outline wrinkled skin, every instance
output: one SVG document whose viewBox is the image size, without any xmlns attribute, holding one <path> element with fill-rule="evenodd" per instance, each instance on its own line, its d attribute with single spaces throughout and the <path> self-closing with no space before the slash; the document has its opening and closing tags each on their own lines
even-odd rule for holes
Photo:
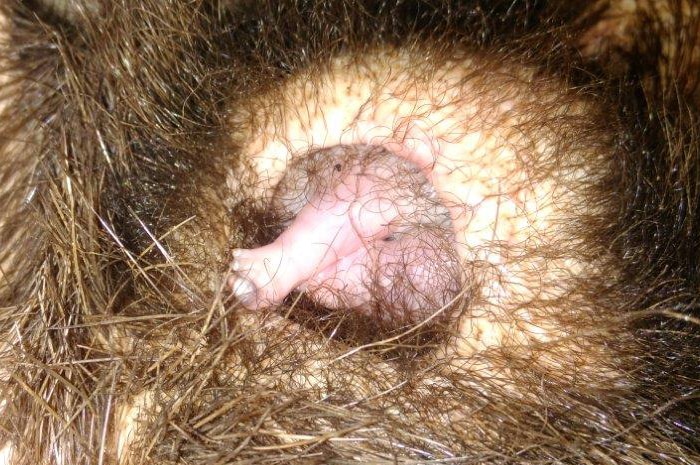
<svg viewBox="0 0 700 465">
<path fill-rule="evenodd" d="M 700 459 L 700 311 L 698 96 L 699 15 L 690 2 L 601 1 L 580 7 L 557 1 L 317 2 L 124 2 L 4 2 L 0 11 L 0 261 L 0 464 L 156 463 L 697 463 Z M 337 245 L 321 230 L 315 252 L 302 240 L 333 220 L 353 241 Z M 384 205 L 366 217 L 351 208 Z M 326 260 L 328 250 L 346 261 Z"/>
</svg>

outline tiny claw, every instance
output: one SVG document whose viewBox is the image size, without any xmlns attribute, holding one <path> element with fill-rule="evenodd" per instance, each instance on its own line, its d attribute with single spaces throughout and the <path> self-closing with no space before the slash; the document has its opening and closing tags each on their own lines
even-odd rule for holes
<svg viewBox="0 0 700 465">
<path fill-rule="evenodd" d="M 239 272 L 243 270 L 244 266 L 237 260 L 236 260 L 234 256 L 234 259 L 230 266 L 230 270 L 234 272 Z"/>
<path fill-rule="evenodd" d="M 229 279 L 228 283 L 233 293 L 242 303 L 247 304 L 251 303 L 257 291 L 256 287 L 253 282 L 247 279 L 238 276 L 234 276 Z"/>
<path fill-rule="evenodd" d="M 246 266 L 246 259 L 245 261 L 246 254 L 246 250 L 241 249 L 237 249 L 233 251 L 232 256 L 233 259 L 230 267 L 231 271 L 235 272 L 239 272 L 245 270 L 247 271 L 247 268 L 250 268 L 250 266 Z"/>
</svg>

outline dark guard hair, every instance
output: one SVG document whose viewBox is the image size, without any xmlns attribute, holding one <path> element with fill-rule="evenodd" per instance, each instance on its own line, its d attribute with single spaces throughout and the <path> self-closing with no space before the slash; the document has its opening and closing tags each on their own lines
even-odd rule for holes
<svg viewBox="0 0 700 465">
<path fill-rule="evenodd" d="M 0 6 L 8 25 L 0 27 L 0 315 L 0 449 L 12 446 L 14 463 L 114 464 L 119 453 L 123 463 L 572 463 L 700 463 L 700 310 L 699 228 L 700 166 L 696 60 L 689 66 L 667 66 L 667 56 L 695 56 L 698 41 L 697 14 L 680 1 L 667 4 L 673 17 L 678 17 L 687 41 L 675 40 L 662 13 L 649 10 L 633 13 L 640 24 L 652 24 L 618 43 L 598 30 L 609 9 L 572 6 L 572 2 L 524 0 L 408 1 L 121 1 L 97 7 L 91 2 L 42 4 L 9 0 Z M 611 118 L 599 124 L 615 128 L 616 158 L 597 193 L 606 212 L 591 220 L 583 233 L 591 250 L 604 250 L 613 258 L 608 280 L 580 284 L 600 313 L 582 329 L 588 344 L 609 355 L 548 371 L 525 356 L 485 354 L 509 372 L 503 379 L 474 370 L 450 375 L 422 350 L 359 350 L 353 337 L 335 342 L 321 324 L 300 330 L 277 314 L 251 315 L 238 309 L 215 284 L 226 271 L 230 248 L 263 243 L 274 236 L 275 219 L 239 198 L 233 216 L 226 208 L 225 169 L 236 153 L 230 117 L 250 96 L 275 87 L 289 76 L 342 52 L 360 55 L 378 47 L 418 45 L 434 49 L 436 56 L 458 49 L 534 65 L 590 98 Z M 128 440 L 121 431 L 135 428 Z"/>
</svg>

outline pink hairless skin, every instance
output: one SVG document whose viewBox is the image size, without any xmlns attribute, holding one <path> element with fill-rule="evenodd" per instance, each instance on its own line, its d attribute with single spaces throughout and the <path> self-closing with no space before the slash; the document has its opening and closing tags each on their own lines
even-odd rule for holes
<svg viewBox="0 0 700 465">
<path fill-rule="evenodd" d="M 397 276 L 407 276 L 414 289 L 426 288 L 434 272 L 425 267 L 447 257 L 435 257 L 437 248 L 421 246 L 439 238 L 428 228 L 403 234 L 409 218 L 420 217 L 425 211 L 418 211 L 422 204 L 393 179 L 401 174 L 390 167 L 394 159 L 384 163 L 375 160 L 367 164 L 350 163 L 337 182 L 312 194 L 288 227 L 273 243 L 254 249 L 237 249 L 234 253 L 233 272 L 228 283 L 245 305 L 252 309 L 267 307 L 280 303 L 294 289 L 306 290 L 317 302 L 330 307 L 341 306 L 362 307 L 370 301 L 369 284 L 376 269 L 380 271 L 379 286 L 390 288 Z M 333 169 L 340 171 L 343 164 L 337 163 Z M 414 306 L 419 304 L 414 298 Z"/>
</svg>

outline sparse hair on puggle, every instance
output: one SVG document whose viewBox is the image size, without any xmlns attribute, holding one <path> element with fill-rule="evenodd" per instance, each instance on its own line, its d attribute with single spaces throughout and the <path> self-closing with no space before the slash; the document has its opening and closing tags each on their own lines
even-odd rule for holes
<svg viewBox="0 0 700 465">
<path fill-rule="evenodd" d="M 691 2 L 669 1 L 662 12 L 641 7 L 630 17 L 653 28 L 607 36 L 601 24 L 615 24 L 615 2 L 578 7 L 567 1 L 466 0 L 462 1 L 193 1 L 122 0 L 111 4 L 9 1 L 0 5 L 0 287 L 0 464 L 177 463 L 569 463 L 690 464 L 700 462 L 700 246 L 700 164 L 696 61 L 666 59 L 697 56 L 700 31 Z M 532 342 L 525 347 L 496 347 L 453 361 L 439 350 L 455 331 L 446 323 L 417 338 L 400 338 L 390 331 L 366 338 L 373 322 L 353 322 L 338 338 L 339 315 L 295 307 L 305 303 L 287 301 L 278 312 L 245 312 L 222 286 L 232 248 L 262 245 L 279 233 L 279 219 L 258 201 L 230 190 L 229 168 L 242 163 L 241 139 L 261 120 L 275 118 L 270 97 L 299 76 L 322 74 L 339 55 L 358 65 L 378 50 L 426 51 L 425 67 L 465 55 L 488 63 L 479 70 L 521 65 L 533 71 L 528 85 L 554 91 L 551 108 L 572 110 L 576 117 L 560 119 L 567 130 L 580 123 L 581 133 L 562 135 L 592 178 L 581 181 L 585 205 L 564 205 L 574 218 L 571 253 L 593 267 L 566 282 L 569 294 L 538 302 L 538 310 L 566 328 L 566 340 Z M 669 40 L 668 13 L 679 20 L 686 41 Z M 521 130 L 538 134 L 532 122 L 553 123 L 544 115 L 532 115 Z M 296 310 L 318 317 L 310 322 L 292 318 Z M 588 148 L 601 135 L 606 154 Z"/>
</svg>

